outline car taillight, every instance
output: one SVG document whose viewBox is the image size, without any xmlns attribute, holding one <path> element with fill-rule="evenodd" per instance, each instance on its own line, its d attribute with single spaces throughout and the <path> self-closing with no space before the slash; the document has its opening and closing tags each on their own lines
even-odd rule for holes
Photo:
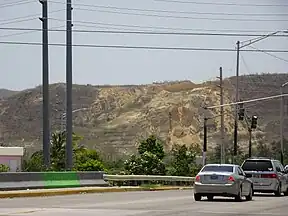
<svg viewBox="0 0 288 216">
<path fill-rule="evenodd" d="M 274 174 L 263 174 L 262 173 L 261 178 L 278 178 L 276 174 L 272 173 Z"/>
<path fill-rule="evenodd" d="M 195 179 L 195 182 L 200 182 L 200 176 L 198 174 Z"/>
<path fill-rule="evenodd" d="M 235 178 L 233 176 L 229 176 L 228 181 L 233 182 L 235 181 Z"/>
</svg>

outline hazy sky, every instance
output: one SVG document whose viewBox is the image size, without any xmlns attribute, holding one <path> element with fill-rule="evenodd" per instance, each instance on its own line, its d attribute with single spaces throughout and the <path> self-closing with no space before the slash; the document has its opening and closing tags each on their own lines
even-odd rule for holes
<svg viewBox="0 0 288 216">
<path fill-rule="evenodd" d="M 210 30 L 236 30 L 242 33 L 259 34 L 288 29 L 288 0 L 178 0 L 170 1 L 140 0 L 72 0 L 74 30 L 122 30 L 180 32 L 203 32 L 214 33 Z M 236 52 L 182 51 L 127 50 L 100 48 L 91 48 L 73 47 L 73 82 L 79 84 L 130 84 L 149 83 L 156 81 L 188 79 L 195 82 L 199 82 L 217 77 L 219 68 L 222 65 L 224 76 L 230 76 L 235 74 Z M 246 40 L 252 37 L 196 36 L 138 35 L 91 33 L 73 33 L 73 44 L 80 44 L 147 46 L 213 48 L 227 48 L 234 49 L 237 40 Z M 8 45 L 0 44 L 0 88 L 21 89 L 34 87 L 42 82 L 42 74 L 41 46 Z M 42 7 L 38 0 L 0 0 L 0 27 L 38 28 L 42 27 L 41 21 L 37 18 L 41 17 Z M 242 52 L 241 74 L 269 72 L 288 72 L 288 63 L 262 53 L 252 53 Z M 50 83 L 65 82 L 65 47 L 57 47 L 49 46 L 50 60 Z M 49 0 L 49 28 L 65 29 L 65 0 Z M 42 42 L 41 32 L 30 32 L 23 34 L 23 31 L 0 30 L 0 41 Z M 288 50 L 288 38 L 271 37 L 254 45 L 260 49 L 281 49 Z M 49 43 L 65 43 L 65 32 L 49 32 Z M 288 59 L 288 53 L 273 53 L 279 57 Z M 155 10 L 158 12 L 139 11 L 131 9 L 150 10 Z M 159 12 L 159 10 L 174 11 L 169 13 Z M 216 5 L 220 4 L 234 3 L 237 5 Z M 116 9 L 110 7 L 118 7 L 127 9 Z M 267 6 L 258 6 L 263 3 Z M 217 15 L 210 13 L 221 13 Z M 12 7 L 11 3 L 16 2 Z M 243 19 L 247 21 L 238 21 Z"/>
</svg>

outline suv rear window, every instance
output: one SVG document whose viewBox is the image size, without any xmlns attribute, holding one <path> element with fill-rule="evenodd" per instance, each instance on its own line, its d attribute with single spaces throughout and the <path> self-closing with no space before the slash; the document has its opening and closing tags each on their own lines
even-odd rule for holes
<svg viewBox="0 0 288 216">
<path fill-rule="evenodd" d="M 243 163 L 242 168 L 245 171 L 273 171 L 273 167 L 271 161 L 265 160 L 247 160 Z"/>
<path fill-rule="evenodd" d="M 201 172 L 228 172 L 232 173 L 233 171 L 233 166 L 218 166 L 208 165 L 210 166 L 205 166 L 202 170 Z"/>
</svg>

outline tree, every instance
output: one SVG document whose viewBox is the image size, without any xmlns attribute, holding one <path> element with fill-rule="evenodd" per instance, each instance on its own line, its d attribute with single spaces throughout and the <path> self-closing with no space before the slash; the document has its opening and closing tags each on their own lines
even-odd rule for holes
<svg viewBox="0 0 288 216">
<path fill-rule="evenodd" d="M 3 172 L 9 172 L 10 169 L 9 166 L 8 166 L 4 164 L 0 164 L 0 173 Z"/>
<path fill-rule="evenodd" d="M 200 153 L 200 149 L 198 147 L 192 146 L 187 147 L 186 145 L 175 145 L 172 147 L 171 154 L 172 158 L 169 167 L 169 173 L 170 175 L 181 176 L 191 176 L 196 174 L 194 172 L 198 170 L 199 171 L 195 162 L 196 156 Z"/>
<path fill-rule="evenodd" d="M 138 153 L 141 155 L 146 152 L 149 152 L 155 155 L 161 160 L 164 158 L 165 154 L 163 145 L 162 141 L 155 136 L 153 135 L 151 135 L 145 140 L 140 141 L 140 144 L 138 148 Z"/>
<path fill-rule="evenodd" d="M 83 138 L 73 133 L 72 141 L 74 165 L 73 170 L 82 171 L 100 171 L 104 170 L 104 166 L 96 150 L 88 149 L 84 147 L 79 147 L 79 142 Z M 50 152 L 51 164 L 50 171 L 61 171 L 65 170 L 65 162 L 66 154 L 65 156 L 66 148 L 66 132 L 54 132 L 51 137 L 51 147 Z M 43 151 L 38 151 L 33 154 L 29 160 L 24 162 L 24 171 L 47 171 L 43 164 Z"/>
<path fill-rule="evenodd" d="M 75 150 L 75 157 L 74 170 L 81 171 L 102 171 L 106 170 L 102 161 L 97 151 L 82 147 Z"/>
<path fill-rule="evenodd" d="M 153 135 L 151 135 L 145 140 L 141 140 L 138 149 L 138 155 L 132 154 L 129 159 L 125 161 L 124 166 L 128 174 L 141 175 L 165 175 L 166 171 L 165 165 L 163 161 L 163 159 L 165 155 L 163 144 L 160 140 Z"/>
</svg>

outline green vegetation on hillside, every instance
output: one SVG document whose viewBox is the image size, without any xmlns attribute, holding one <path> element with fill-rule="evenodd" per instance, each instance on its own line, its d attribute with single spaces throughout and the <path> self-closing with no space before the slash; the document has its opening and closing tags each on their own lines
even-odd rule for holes
<svg viewBox="0 0 288 216">
<path fill-rule="evenodd" d="M 103 160 L 103 155 L 101 155 L 94 149 L 89 149 L 79 145 L 82 138 L 73 133 L 73 142 L 74 166 L 73 170 L 78 171 L 104 171 L 111 174 L 144 175 L 161 175 L 184 176 L 195 176 L 202 166 L 196 164 L 196 156 L 201 155 L 201 149 L 194 145 L 189 146 L 177 144 L 173 145 L 172 149 L 168 151 L 164 151 L 164 142 L 155 135 L 151 135 L 146 138 L 139 141 L 138 152 L 129 156 L 127 160 L 107 161 Z M 52 134 L 51 147 L 51 166 L 49 171 L 61 171 L 65 170 L 65 154 L 66 132 L 56 132 Z M 32 172 L 39 171 L 47 171 L 42 164 L 43 164 L 43 155 L 41 150 L 33 154 L 24 164 L 24 171 Z M 264 146 L 267 146 L 260 143 L 256 146 L 257 150 L 255 150 L 253 156 L 269 157 L 279 159 L 280 142 L 273 142 L 270 149 Z M 208 163 L 220 163 L 220 150 L 218 146 L 214 151 L 208 152 Z M 235 163 L 240 165 L 247 156 L 247 154 L 243 151 L 239 151 Z M 288 140 L 285 140 L 285 165 L 288 164 Z M 227 152 L 227 158 L 228 160 L 232 158 L 232 149 L 229 148 Z M 8 171 L 4 166 L 0 166 L 0 172 Z"/>
</svg>

